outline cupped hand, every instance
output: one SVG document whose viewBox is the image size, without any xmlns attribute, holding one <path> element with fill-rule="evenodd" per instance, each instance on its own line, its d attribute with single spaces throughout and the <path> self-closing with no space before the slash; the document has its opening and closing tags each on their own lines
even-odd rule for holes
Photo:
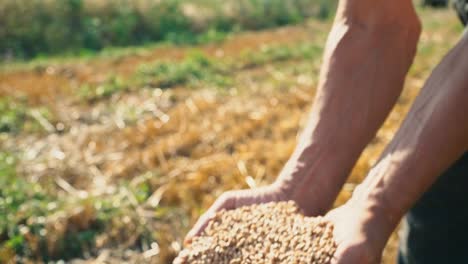
<svg viewBox="0 0 468 264">
<path fill-rule="evenodd" d="M 200 235 L 207 225 L 210 220 L 215 216 L 217 212 L 223 209 L 228 210 L 236 209 L 236 208 L 249 205 L 272 202 L 285 201 L 289 199 L 282 190 L 275 185 L 271 185 L 253 189 L 232 191 L 228 191 L 222 194 L 214 203 L 198 220 L 191 230 L 190 230 L 185 239 L 185 243 L 190 243 L 193 237 Z"/>
<path fill-rule="evenodd" d="M 331 211 L 325 217 L 334 224 L 334 238 L 337 245 L 336 251 L 332 260 L 332 264 L 376 264 L 380 263 L 383 250 L 385 246 L 393 228 L 388 225 L 385 221 L 381 221 L 382 216 L 378 211 L 371 207 L 364 207 L 356 204 L 350 201 L 346 204 Z"/>
</svg>

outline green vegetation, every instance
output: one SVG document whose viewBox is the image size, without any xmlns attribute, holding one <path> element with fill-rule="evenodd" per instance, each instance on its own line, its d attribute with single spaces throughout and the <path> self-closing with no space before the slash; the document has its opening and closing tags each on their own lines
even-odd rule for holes
<svg viewBox="0 0 468 264">
<path fill-rule="evenodd" d="M 227 73 L 227 66 L 220 61 L 210 58 L 199 51 L 192 51 L 186 58 L 179 62 L 169 61 L 164 61 L 141 65 L 132 77 L 127 80 L 123 80 L 117 76 L 113 76 L 100 85 L 95 86 L 89 85 L 85 85 L 80 88 L 78 93 L 79 97 L 91 101 L 108 97 L 117 92 L 125 91 L 134 88 L 147 86 L 163 88 L 167 88 L 179 85 L 188 85 L 192 87 L 203 85 L 212 85 L 218 87 L 223 87 L 232 84 L 232 80 Z"/>
<path fill-rule="evenodd" d="M 15 172 L 17 159 L 12 153 L 0 152 L 0 205 L 0 263 L 6 263 L 15 255 L 45 261 L 82 257 L 94 249 L 97 237 L 109 230 L 120 230 L 117 234 L 107 234 L 117 236 L 124 236 L 130 234 L 139 234 L 140 244 L 147 240 L 154 240 L 152 232 L 144 227 L 135 212 L 136 208 L 149 197 L 151 189 L 144 179 L 136 184 L 123 182 L 115 193 L 108 195 L 93 196 L 87 195 L 70 196 L 64 195 L 52 184 L 46 189 L 47 184 L 40 184 L 23 179 Z M 129 226 L 122 222 L 126 216 L 133 223 Z"/>
<path fill-rule="evenodd" d="M 70 53 L 77 54 L 84 54 L 111 46 L 125 46 L 165 40 L 173 43 L 192 44 L 223 40 L 227 32 L 248 29 L 259 29 L 300 22 L 309 17 L 327 18 L 335 1 L 324 1 L 314 4 L 306 0 L 247 0 L 239 1 L 203 0 L 199 1 L 181 0 L 154 1 L 148 0 L 139 1 L 125 0 L 114 1 L 106 0 L 52 0 L 48 1 L 36 0 L 3 0 L 0 4 L 0 56 L 9 57 L 29 58 L 44 54 Z"/>
<path fill-rule="evenodd" d="M 265 46 L 259 51 L 250 50 L 244 51 L 242 63 L 240 66 L 241 68 L 245 68 L 263 65 L 268 63 L 282 61 L 298 59 L 304 60 L 305 59 L 317 59 L 321 55 L 323 48 L 319 45 L 312 43 L 298 43 L 292 46 L 290 45 L 285 45 Z"/>
<path fill-rule="evenodd" d="M 311 43 L 297 43 L 293 45 L 279 45 L 265 46 L 258 50 L 245 50 L 241 53 L 240 58 L 225 58 L 221 59 L 208 56 L 198 50 L 193 51 L 180 61 L 159 61 L 155 63 L 144 64 L 140 66 L 133 76 L 126 80 L 121 79 L 117 76 L 112 76 L 107 80 L 98 86 L 86 85 L 82 86 L 78 92 L 79 97 L 91 101 L 106 98 L 115 93 L 143 87 L 149 87 L 168 88 L 181 85 L 192 87 L 199 87 L 208 86 L 220 88 L 231 87 L 234 83 L 232 76 L 233 72 L 248 68 L 261 66 L 270 63 L 291 60 L 308 60 L 317 59 L 321 56 L 322 50 L 322 46 Z"/>
<path fill-rule="evenodd" d="M 117 92 L 126 90 L 128 87 L 128 83 L 119 78 L 114 76 L 114 77 L 110 78 L 103 83 L 95 87 L 91 85 L 87 84 L 83 85 L 78 91 L 78 97 L 88 100 L 92 100 L 109 97 L 111 95 Z"/>
<path fill-rule="evenodd" d="M 48 109 L 44 107 L 34 108 L 28 108 L 27 104 L 23 100 L 15 98 L 8 97 L 0 98 L 0 133 L 18 133 L 22 131 L 35 132 L 42 131 L 45 127 L 43 126 L 51 126 L 48 120 L 52 119 L 52 115 Z"/>
<path fill-rule="evenodd" d="M 48 214 L 47 204 L 53 201 L 52 197 L 48 196 L 40 185 L 28 182 L 16 177 L 15 168 L 16 159 L 11 153 L 0 152 L 0 183 L 2 187 L 0 191 L 0 252 L 5 252 L 12 251 L 12 253 L 16 253 L 24 255 L 31 255 L 31 248 L 27 247 L 26 232 L 36 236 L 45 236 L 44 227 L 45 223 L 40 219 Z M 0 261 L 6 257 L 0 255 Z M 37 218 L 31 219 L 32 214 Z"/>
<path fill-rule="evenodd" d="M 128 48 L 105 46 L 99 53 L 76 44 L 70 36 L 69 51 L 80 53 L 80 57 L 72 58 L 58 55 L 52 59 L 45 56 L 32 62 L 12 62 L 11 72 L 0 70 L 8 81 L 1 87 L 0 112 L 0 263 L 63 263 L 76 258 L 86 261 L 145 263 L 171 263 L 181 246 L 184 235 L 200 214 L 225 190 L 245 188 L 253 182 L 258 186 L 271 182 L 293 150 L 297 132 L 314 96 L 325 38 L 330 24 L 310 21 L 304 25 L 262 32 L 257 39 L 253 34 L 230 36 L 229 43 L 178 47 L 174 43 L 198 43 L 222 40 L 231 31 L 260 28 L 297 20 L 293 11 L 289 20 L 271 19 L 271 24 L 266 23 L 266 16 L 279 17 L 286 4 L 298 5 L 307 1 L 236 0 L 235 5 L 247 7 L 244 16 L 218 15 L 222 5 L 208 6 L 216 0 L 190 1 L 202 7 L 198 17 L 186 16 L 197 22 L 186 33 L 166 34 L 163 42 Z M 415 63 L 408 77 L 407 86 L 394 110 L 397 116 L 403 116 L 432 68 L 457 40 L 462 30 L 454 14 L 446 10 L 442 13 L 424 9 L 422 18 L 425 26 Z M 391 119 L 383 126 L 382 137 L 369 146 L 348 182 L 354 186 L 380 151 L 399 124 L 399 120 Z M 84 8 L 99 18 L 98 27 L 110 28 L 109 22 L 120 17 L 101 15 L 97 12 L 109 12 L 120 3 L 124 6 L 138 1 L 82 0 Z M 51 6 L 59 0 L 20 0 L 16 3 L 48 6 L 47 12 L 52 12 Z M 336 203 L 340 204 L 351 195 L 350 190 L 343 190 Z M 308 14 L 328 16 L 325 1 L 321 0 L 324 8 Z M 20 17 L 23 21 L 31 16 L 25 10 Z M 34 28 L 24 26 L 25 36 Z M 225 23 L 212 28 L 216 19 Z M 0 3 L 20 7 L 7 0 Z M 251 14 L 250 8 L 264 6 Z M 107 33 L 102 39 L 110 40 L 113 36 Z M 37 24 L 47 28 L 43 21 L 38 19 Z M 21 29 L 7 27 L 10 33 Z M 63 6 L 74 1 L 62 0 Z M 181 7 L 189 0 L 179 0 Z M 7 32 L 0 26 L 0 35 Z M 275 11 L 270 5 L 282 7 Z M 149 11 L 140 6 L 142 14 Z M 124 40 L 115 45 L 127 45 Z M 1 24 L 7 16 L 0 16 Z"/>
<path fill-rule="evenodd" d="M 151 65 L 142 65 L 136 74 L 143 80 L 143 83 L 154 86 L 155 85 L 164 88 L 180 85 L 187 84 L 194 86 L 200 83 L 211 84 L 218 86 L 226 86 L 233 82 L 228 76 L 226 65 L 223 65 L 221 61 L 214 60 L 209 58 L 202 53 L 198 52 L 194 52 L 181 62 L 158 62 Z"/>
<path fill-rule="evenodd" d="M 17 103 L 11 102 L 10 98 L 0 98 L 0 132 L 17 132 L 21 130 L 23 126 L 24 122 L 26 118 L 27 112 L 23 105 Z"/>
</svg>

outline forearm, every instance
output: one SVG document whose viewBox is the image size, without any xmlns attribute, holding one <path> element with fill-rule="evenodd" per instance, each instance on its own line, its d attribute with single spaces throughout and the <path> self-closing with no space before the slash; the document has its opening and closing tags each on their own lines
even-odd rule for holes
<svg viewBox="0 0 468 264">
<path fill-rule="evenodd" d="M 357 189 L 352 199 L 353 203 L 362 204 L 369 210 L 369 225 L 383 233 L 383 239 L 387 239 L 402 217 L 432 184 L 436 181 L 437 177 L 458 159 L 468 148 L 468 39 L 466 33 L 464 38 L 444 59 L 434 71 L 416 100 L 400 129 L 364 182 Z"/>
<path fill-rule="evenodd" d="M 413 59 L 419 34 L 419 22 L 414 13 L 399 17 L 397 22 L 388 12 L 388 8 L 381 3 L 371 3 L 367 1 L 342 1 L 332 30 L 327 41 L 318 89 L 308 121 L 296 149 L 280 175 L 277 182 L 295 199 L 308 214 L 321 214 L 329 209 L 363 149 L 373 137 L 394 104 L 401 91 L 406 73 Z M 367 2 L 363 4 L 354 3 L 352 8 L 348 6 L 350 2 Z M 314 207 L 307 208 L 308 201 L 313 201 Z M 360 12 L 373 14 L 371 16 L 361 16 Z M 364 8 L 372 8 L 375 10 L 363 12 Z M 401 55 L 395 56 L 397 50 Z"/>
</svg>

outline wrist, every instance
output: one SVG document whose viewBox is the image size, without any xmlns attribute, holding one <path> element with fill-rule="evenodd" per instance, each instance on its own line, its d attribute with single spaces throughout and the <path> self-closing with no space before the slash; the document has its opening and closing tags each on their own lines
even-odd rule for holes
<svg viewBox="0 0 468 264">
<path fill-rule="evenodd" d="M 372 206 L 368 203 L 363 203 L 359 200 L 352 199 L 343 205 L 333 210 L 326 215 L 326 218 L 334 224 L 334 237 L 341 252 L 341 259 L 346 255 L 345 259 L 350 259 L 345 252 L 353 251 L 357 254 L 356 258 L 358 258 L 360 263 L 379 263 L 384 249 L 395 227 L 381 217 L 384 213 L 379 211 L 380 209 Z M 350 262 L 357 263 L 355 259 Z"/>
<path fill-rule="evenodd" d="M 305 148 L 298 148 L 299 151 L 292 156 L 281 172 L 278 178 L 272 185 L 281 191 L 287 199 L 295 201 L 306 215 L 321 215 L 327 212 L 331 207 L 347 177 L 358 155 L 353 155 L 344 151 L 338 153 L 335 148 L 324 147 L 320 144 L 328 142 L 322 139 L 321 143 L 313 144 Z M 342 164 L 338 167 L 336 164 Z"/>
<path fill-rule="evenodd" d="M 360 185 L 356 187 L 350 200 L 354 203 L 359 204 L 364 208 L 373 209 L 379 216 L 375 215 L 374 218 L 379 217 L 381 222 L 391 227 L 395 227 L 410 207 L 410 200 L 407 195 L 401 195 L 401 188 L 392 183 L 391 179 L 399 178 L 409 173 L 414 174 L 414 171 L 411 172 L 407 170 L 408 164 L 414 164 L 417 162 L 408 158 L 408 153 L 397 153 L 390 155 L 383 155 L 383 157 L 370 171 L 366 178 Z"/>
<path fill-rule="evenodd" d="M 356 214 L 360 215 L 360 219 L 363 231 L 365 232 L 367 237 L 378 245 L 384 246 L 392 233 L 398 225 L 404 214 L 399 210 L 391 205 L 384 197 L 384 194 L 374 190 L 369 191 L 361 189 L 363 188 L 362 186 L 357 188 L 350 200 L 348 202 L 352 208 L 356 208 Z"/>
<path fill-rule="evenodd" d="M 387 212 L 384 207 L 375 204 L 373 199 L 358 199 L 354 196 L 345 204 L 329 212 L 325 217 L 334 224 L 334 236 L 335 240 L 338 245 L 338 259 L 349 259 L 348 254 L 352 252 L 356 254 L 354 260 L 347 260 L 355 264 L 358 258 L 360 263 L 380 263 L 380 259 L 383 251 L 393 231 L 396 227 L 397 223 L 388 220 L 385 216 Z"/>
</svg>

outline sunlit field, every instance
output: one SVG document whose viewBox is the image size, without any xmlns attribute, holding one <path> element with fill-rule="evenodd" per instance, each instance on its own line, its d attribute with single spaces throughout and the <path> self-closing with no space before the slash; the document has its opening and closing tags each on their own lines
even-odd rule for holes
<svg viewBox="0 0 468 264">
<path fill-rule="evenodd" d="M 57 57 L 36 59 L 29 62 L 5 62 L 0 68 L 0 263 L 70 262 L 75 263 L 170 263 L 183 246 L 183 237 L 200 214 L 225 190 L 256 187 L 271 183 L 293 150 L 315 94 L 323 46 L 332 21 L 307 18 L 297 24 L 268 27 L 254 31 L 245 29 L 225 34 L 221 37 L 194 43 L 165 42 L 137 47 L 114 49 L 84 57 Z M 462 28 L 453 10 L 418 10 L 421 15 L 424 27 L 417 57 L 408 77 L 400 99 L 380 131 L 364 152 L 335 203 L 343 204 L 366 174 L 396 130 L 431 70 L 461 35 Z M 394 263 L 397 244 L 396 232 L 384 252 L 384 263 Z"/>
</svg>

